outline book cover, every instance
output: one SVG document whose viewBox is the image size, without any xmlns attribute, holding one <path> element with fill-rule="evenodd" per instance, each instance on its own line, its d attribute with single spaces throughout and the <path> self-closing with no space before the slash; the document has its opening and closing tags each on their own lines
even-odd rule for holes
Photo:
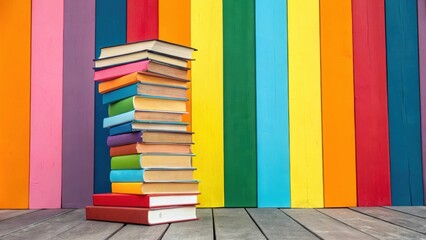
<svg viewBox="0 0 426 240">
<path fill-rule="evenodd" d="M 134 143 L 136 144 L 131 144 L 119 146 L 111 147 L 110 150 L 110 156 L 112 157 L 117 156 L 134 154 L 141 153 L 182 153 L 186 154 L 191 153 L 191 145 L 187 144 L 152 144 L 138 143 Z"/>
<path fill-rule="evenodd" d="M 110 135 L 116 135 L 125 133 L 129 133 L 139 131 L 151 130 L 166 131 L 187 131 L 187 123 L 177 122 L 170 122 L 150 121 L 147 121 L 143 122 L 133 122 L 127 123 L 120 125 L 115 126 L 110 128 Z"/>
<path fill-rule="evenodd" d="M 199 182 L 195 180 L 191 182 L 157 182 L 123 183 L 111 183 L 112 193 L 135 194 L 141 195 L 142 194 L 175 194 L 190 193 L 197 194 L 199 193 L 198 188 Z"/>
<path fill-rule="evenodd" d="M 193 205 L 197 204 L 197 198 L 198 194 L 178 194 L 144 195 L 120 194 L 114 194 L 108 193 L 106 194 L 93 194 L 93 205 L 98 206 L 130 207 L 151 208 L 158 207 L 179 206 L 186 205 Z"/>
<path fill-rule="evenodd" d="M 187 168 L 192 167 L 192 158 L 195 154 L 189 154 L 167 153 L 149 153 L 147 154 L 138 154 L 117 156 L 111 158 L 111 169 L 130 169 L 155 168 Z"/>
<path fill-rule="evenodd" d="M 110 175 L 110 182 L 184 182 L 193 181 L 193 173 L 196 168 L 145 168 L 143 169 L 129 169 L 111 170 Z"/>
<path fill-rule="evenodd" d="M 178 98 L 161 97 L 145 96 L 133 96 L 114 103 L 110 104 L 108 110 L 109 117 L 113 116 L 130 111 L 135 110 L 163 111 L 178 112 L 186 112 L 186 101 Z"/>
</svg>

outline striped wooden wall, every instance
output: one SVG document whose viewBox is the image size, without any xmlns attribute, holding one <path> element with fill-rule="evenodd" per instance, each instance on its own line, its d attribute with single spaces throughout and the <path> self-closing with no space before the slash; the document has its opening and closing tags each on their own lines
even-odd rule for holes
<svg viewBox="0 0 426 240">
<path fill-rule="evenodd" d="M 0 130 L 0 208 L 38 208 L 81 207 L 90 202 L 90 193 L 109 192 L 109 157 L 105 142 L 107 132 L 101 127 L 106 111 L 91 79 L 92 58 L 99 55 L 99 49 L 104 46 L 157 38 L 197 48 L 191 67 L 190 113 L 186 118 L 194 132 L 196 177 L 200 182 L 200 207 L 327 207 L 405 205 L 423 205 L 426 197 L 425 136 L 426 115 L 425 52 L 426 1 L 422 0 L 323 0 L 275 0 L 271 1 L 251 0 L 105 0 L 77 1 L 65 0 L 50 4 L 43 0 L 0 3 L 1 55 L 0 73 L 7 79 L 14 79 L 19 71 L 19 81 L 3 81 L 4 89 Z"/>
</svg>

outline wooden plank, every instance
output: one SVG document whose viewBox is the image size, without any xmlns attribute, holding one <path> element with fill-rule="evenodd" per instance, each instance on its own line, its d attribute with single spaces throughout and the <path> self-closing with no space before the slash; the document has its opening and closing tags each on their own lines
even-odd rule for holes
<svg viewBox="0 0 426 240">
<path fill-rule="evenodd" d="M 96 0 L 96 14 L 95 43 L 96 51 L 95 56 L 98 57 L 100 53 L 100 48 L 113 45 L 126 43 L 126 0 Z M 95 144 L 94 175 L 94 193 L 104 193 L 111 192 L 111 185 L 109 180 L 110 166 L 110 162 L 109 149 L 106 144 L 106 140 L 108 135 L 108 129 L 103 129 L 103 118 L 108 116 L 108 106 L 102 104 L 102 96 L 98 92 L 98 83 L 96 83 L 95 88 Z"/>
<path fill-rule="evenodd" d="M 354 103 L 353 60 L 352 47 L 352 0 L 321 0 L 320 5 L 321 50 L 321 84 L 322 116 L 323 165 L 324 185 L 324 207 L 338 207 L 357 206 L 356 183 L 355 140 Z"/>
<path fill-rule="evenodd" d="M 295 208 L 312 207 L 323 207 L 323 180 L 321 106 L 320 44 L 319 1 L 303 0 L 288 0 L 288 37 L 289 71 L 289 109 L 290 157 L 291 207 Z M 245 166 L 245 164 L 239 164 L 239 166 Z"/>
<path fill-rule="evenodd" d="M 426 201 L 426 44 L 419 44 L 419 63 L 420 91 L 421 105 L 420 103 L 421 111 L 421 119 L 422 141 L 422 145 L 423 167 L 423 176 L 424 198 L 425 203 Z M 418 25 L 419 43 L 426 43 L 426 1 L 422 0 L 418 0 Z"/>
<path fill-rule="evenodd" d="M 309 230 L 321 238 L 326 239 L 337 239 L 335 240 L 344 239 L 376 239 L 368 235 L 344 224 L 321 213 L 314 209 L 282 209 L 285 213 Z"/>
<path fill-rule="evenodd" d="M 50 5 L 49 0 L 32 0 L 31 40 L 31 113 L 30 156 L 30 184 L 29 207 L 33 209 L 48 208 L 61 208 L 62 153 L 62 126 L 63 86 L 64 20 L 64 1 L 56 1 Z"/>
<path fill-rule="evenodd" d="M 26 228 L 5 236 L 8 240 L 29 239 L 49 239 L 53 238 L 57 235 L 85 221 L 85 214 L 84 209 L 79 209 L 61 215 L 50 219 L 39 224 L 34 224 L 30 225 Z"/>
<path fill-rule="evenodd" d="M 216 239 L 238 239 L 255 240 L 266 239 L 265 237 L 244 209 L 240 208 L 229 208 L 227 209 L 213 209 Z"/>
<path fill-rule="evenodd" d="M 91 204 L 93 191 L 93 181 L 94 171 L 93 167 L 94 145 L 94 125 L 93 121 L 94 115 L 93 71 L 89 66 L 93 66 L 93 54 L 95 50 L 95 37 L 93 33 L 95 32 L 95 0 L 75 0 L 71 1 L 65 1 L 64 10 L 64 58 L 63 93 L 62 156 L 62 208 L 81 208 Z M 103 160 L 107 163 L 107 158 Z"/>
<path fill-rule="evenodd" d="M 401 1 L 397 0 L 386 0 L 386 33 L 388 84 L 390 153 L 391 177 L 391 187 L 392 205 L 400 206 L 417 205 L 423 205 L 423 185 L 422 168 L 421 141 L 419 79 L 417 12 L 417 0 L 411 0 Z"/>
<path fill-rule="evenodd" d="M 24 0 L 20 1 L 7 1 L 1 3 L 0 26 L 1 31 L 0 44 L 0 51 L 2 56 L 0 59 L 0 74 L 4 80 L 2 82 L 2 93 L 0 96 L 2 110 L 0 114 L 0 151 L 2 156 L 0 160 L 0 208 L 9 209 L 26 209 L 29 205 L 29 165 L 30 133 L 30 71 L 31 5 L 31 0 Z"/>
<path fill-rule="evenodd" d="M 352 5 L 353 29 L 354 78 L 355 102 L 356 148 L 357 188 L 357 194 L 358 206 L 377 206 L 390 205 L 390 170 L 389 155 L 387 93 L 386 62 L 385 10 L 384 1 L 358 0 L 353 0 Z"/>
<path fill-rule="evenodd" d="M 385 207 L 396 211 L 397 211 L 420 217 L 425 218 L 426 218 L 426 207 L 424 206 L 392 206 L 390 207 Z"/>
<path fill-rule="evenodd" d="M 68 239 L 72 240 L 75 239 L 94 240 L 105 239 L 111 236 L 117 231 L 125 225 L 121 223 L 104 222 L 98 221 L 86 221 L 81 224 L 75 227 L 56 236 L 55 235 L 55 239 L 59 239 L 64 240 Z"/>
<path fill-rule="evenodd" d="M 15 217 L 21 215 L 33 212 L 36 210 L 0 210 L 0 221 L 3 220 Z"/>
<path fill-rule="evenodd" d="M 312 239 L 318 239 L 317 237 L 307 230 L 302 226 L 278 209 L 269 209 L 249 208 L 247 210 L 250 215 L 268 239 L 272 240 L 273 239 Z"/>
<path fill-rule="evenodd" d="M 53 209 L 51 210 L 43 210 L 37 211 L 22 215 L 16 217 L 1 221 L 0 228 L 0 237 L 6 235 L 24 228 L 28 226 L 28 225 L 35 224 L 39 223 L 58 215 L 63 214 L 70 211 L 71 210 L 61 209 Z"/>
<path fill-rule="evenodd" d="M 158 225 L 154 226 L 147 226 L 141 225 L 127 224 L 126 226 L 121 229 L 110 238 L 108 239 L 115 240 L 130 239 L 159 240 L 167 229 L 169 225 L 169 224 Z"/>
<path fill-rule="evenodd" d="M 127 43 L 133 42 L 159 38 L 159 26 L 158 22 L 159 4 L 159 0 L 127 0 Z"/>
<path fill-rule="evenodd" d="M 185 239 L 190 240 L 214 240 L 214 233 L 212 215 L 212 209 L 197 209 L 197 216 L 201 219 L 197 221 L 184 222 L 180 223 L 172 223 L 165 234 L 162 240 Z"/>
<path fill-rule="evenodd" d="M 419 217 L 410 215 L 400 212 L 385 208 L 375 207 L 361 207 L 357 208 L 351 208 L 356 211 L 387 222 L 409 229 L 425 234 L 426 234 L 426 219 Z"/>
<path fill-rule="evenodd" d="M 196 60 L 191 63 L 192 67 L 192 112 L 193 116 L 192 121 L 192 129 L 196 134 L 193 135 L 193 140 L 196 144 L 192 148 L 196 156 L 193 160 L 193 164 L 197 169 L 194 175 L 195 179 L 200 179 L 199 190 L 203 193 L 197 197 L 201 207 L 224 207 L 224 149 L 223 130 L 224 126 L 223 119 L 223 44 L 222 1 L 210 0 L 204 0 L 202 1 L 191 1 L 191 45 L 199 50 L 192 54 Z"/>
<path fill-rule="evenodd" d="M 329 216 L 354 228 L 379 239 L 421 239 L 426 237 L 422 234 L 385 222 L 376 219 L 354 211 L 347 209 L 320 209 L 319 211 Z"/>
<path fill-rule="evenodd" d="M 263 0 L 256 0 L 256 90 L 257 159 L 257 175 L 258 207 L 290 207 L 290 179 L 289 146 L 288 111 L 288 75 L 287 30 L 287 0 L 281 0 L 265 1 Z"/>
<path fill-rule="evenodd" d="M 256 174 L 256 115 L 255 84 L 255 0 L 223 0 L 223 8 L 224 78 L 224 132 L 225 180 L 225 207 L 256 207 L 257 203 Z"/>
</svg>

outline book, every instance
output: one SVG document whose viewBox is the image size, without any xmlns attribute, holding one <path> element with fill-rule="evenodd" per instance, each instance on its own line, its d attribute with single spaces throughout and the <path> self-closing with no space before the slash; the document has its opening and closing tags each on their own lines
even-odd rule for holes
<svg viewBox="0 0 426 240">
<path fill-rule="evenodd" d="M 109 116 L 113 116 L 130 111 L 135 110 L 163 111 L 168 112 L 186 112 L 186 101 L 179 99 L 175 98 L 159 97 L 135 96 L 118 101 L 114 103 L 110 104 L 108 108 L 108 112 Z"/>
<path fill-rule="evenodd" d="M 166 153 L 145 153 L 141 154 L 137 154 L 117 156 L 111 158 L 111 170 L 120 169 L 133 169 L 152 168 L 156 167 L 159 168 L 163 167 L 176 168 L 183 168 L 192 166 L 192 160 L 193 154 L 188 154 Z"/>
<path fill-rule="evenodd" d="M 98 88 L 98 92 L 103 94 L 135 83 L 141 82 L 142 83 L 152 83 L 160 85 L 165 85 L 169 86 L 182 87 L 182 88 L 187 87 L 187 83 L 190 80 L 186 80 L 161 76 L 151 75 L 145 72 L 131 72 L 128 74 L 123 76 L 117 77 L 106 78 L 98 80 L 99 83 Z"/>
<path fill-rule="evenodd" d="M 196 194 L 199 193 L 198 186 L 199 182 L 195 180 L 191 182 L 158 182 L 124 183 L 112 183 L 111 185 L 112 189 L 112 193 L 137 194 L 173 194 L 192 193 Z"/>
<path fill-rule="evenodd" d="M 162 131 L 171 131 L 186 132 L 187 130 L 188 123 L 178 122 L 170 122 L 150 121 L 147 121 L 143 122 L 132 122 L 119 125 L 111 127 L 109 132 L 111 136 L 121 134 L 134 132 L 141 131 L 153 130 Z"/>
<path fill-rule="evenodd" d="M 107 145 L 110 147 L 123 145 L 135 143 L 139 142 L 140 143 L 144 142 L 145 143 L 160 143 L 183 144 L 192 144 L 192 132 L 163 131 L 151 130 L 146 130 L 144 131 L 135 132 L 109 136 L 108 135 L 107 141 Z"/>
<path fill-rule="evenodd" d="M 168 97 L 175 98 L 181 100 L 187 100 L 187 87 L 180 87 L 169 85 L 163 85 L 151 83 L 137 83 L 103 94 L 102 99 L 103 97 L 103 104 L 107 104 L 115 102 L 135 95 L 143 96 L 164 97 Z"/>
<path fill-rule="evenodd" d="M 120 55 L 140 51 L 147 50 L 156 51 L 154 52 L 162 53 L 185 59 L 192 59 L 192 54 L 196 49 L 189 47 L 173 43 L 155 39 L 151 39 L 153 40 L 148 40 L 130 43 L 112 46 L 101 48 L 101 52 L 98 59 L 100 59 Z"/>
<path fill-rule="evenodd" d="M 196 210 L 195 206 L 182 206 L 178 207 L 156 208 L 142 208 L 120 207 L 96 206 L 86 206 L 86 219 L 91 220 L 108 221 L 115 222 L 136 224 L 151 225 L 185 221 L 193 220 L 197 220 L 196 214 Z"/>
<path fill-rule="evenodd" d="M 130 63 L 112 67 L 96 71 L 95 70 L 94 77 L 95 81 L 100 80 L 106 80 L 115 78 L 129 74 L 135 72 L 145 72 L 153 75 L 163 77 L 169 77 L 188 81 L 187 73 L 189 69 L 187 68 L 183 68 L 170 65 L 163 63 L 150 60 L 146 60 L 138 62 Z"/>
<path fill-rule="evenodd" d="M 143 112 L 141 111 L 137 111 L 133 110 L 131 111 L 104 118 L 103 125 L 104 128 L 107 128 L 123 124 L 132 122 L 147 123 L 153 123 L 176 124 L 183 124 L 182 120 L 182 116 L 184 112 L 157 112 L 157 114 L 152 114 L 155 112 L 151 111 L 152 115 L 144 114 L 139 114 L 141 113 L 136 114 L 136 112 Z M 157 120 L 142 119 L 138 118 L 142 115 L 143 116 L 148 116 L 153 118 L 157 117 L 158 118 L 162 117 L 164 119 L 169 120 L 169 119 L 166 118 L 170 118 L 170 120 L 174 120 L 176 121 L 162 121 L 161 119 Z M 169 113 L 169 115 L 165 114 Z"/>
<path fill-rule="evenodd" d="M 105 68 L 129 63 L 146 60 L 152 60 L 165 63 L 176 66 L 181 67 L 187 67 L 187 63 L 188 59 L 180 58 L 170 55 L 153 51 L 148 50 L 140 51 L 129 53 L 104 58 L 95 60 L 95 70 L 99 70 Z"/>
<path fill-rule="evenodd" d="M 187 205 L 197 205 L 197 194 L 181 194 L 149 195 L 143 195 L 121 194 L 114 194 L 109 193 L 105 194 L 93 194 L 93 205 L 98 206 L 130 207 L 152 208 Z"/>
<path fill-rule="evenodd" d="M 134 143 L 136 144 L 131 144 L 119 146 L 111 147 L 110 150 L 110 156 L 112 157 L 117 156 L 134 154 L 141 153 L 182 153 L 187 154 L 191 153 L 191 145 L 189 144 L 152 144 L 138 143 Z"/>
<path fill-rule="evenodd" d="M 138 169 L 110 170 L 110 182 L 178 182 L 183 181 L 181 182 L 193 181 L 194 179 L 193 173 L 196 168 L 148 168 L 144 169 Z"/>
</svg>

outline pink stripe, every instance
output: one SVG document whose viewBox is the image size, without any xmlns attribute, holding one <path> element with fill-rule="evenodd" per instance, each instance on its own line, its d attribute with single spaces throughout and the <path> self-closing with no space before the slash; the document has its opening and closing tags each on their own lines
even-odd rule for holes
<svg viewBox="0 0 426 240">
<path fill-rule="evenodd" d="M 30 159 L 30 209 L 47 208 L 61 208 L 61 179 L 62 157 L 62 114 L 63 60 L 63 11 L 64 5 L 63 1 L 37 0 L 32 0 L 32 7 L 31 73 L 31 114 Z"/>
<path fill-rule="evenodd" d="M 101 82 L 109 80 L 135 72 L 139 71 L 143 71 L 147 70 L 149 60 L 145 60 L 147 61 L 142 61 L 123 65 L 110 68 L 98 71 L 95 72 L 94 77 L 95 81 Z"/>
</svg>

